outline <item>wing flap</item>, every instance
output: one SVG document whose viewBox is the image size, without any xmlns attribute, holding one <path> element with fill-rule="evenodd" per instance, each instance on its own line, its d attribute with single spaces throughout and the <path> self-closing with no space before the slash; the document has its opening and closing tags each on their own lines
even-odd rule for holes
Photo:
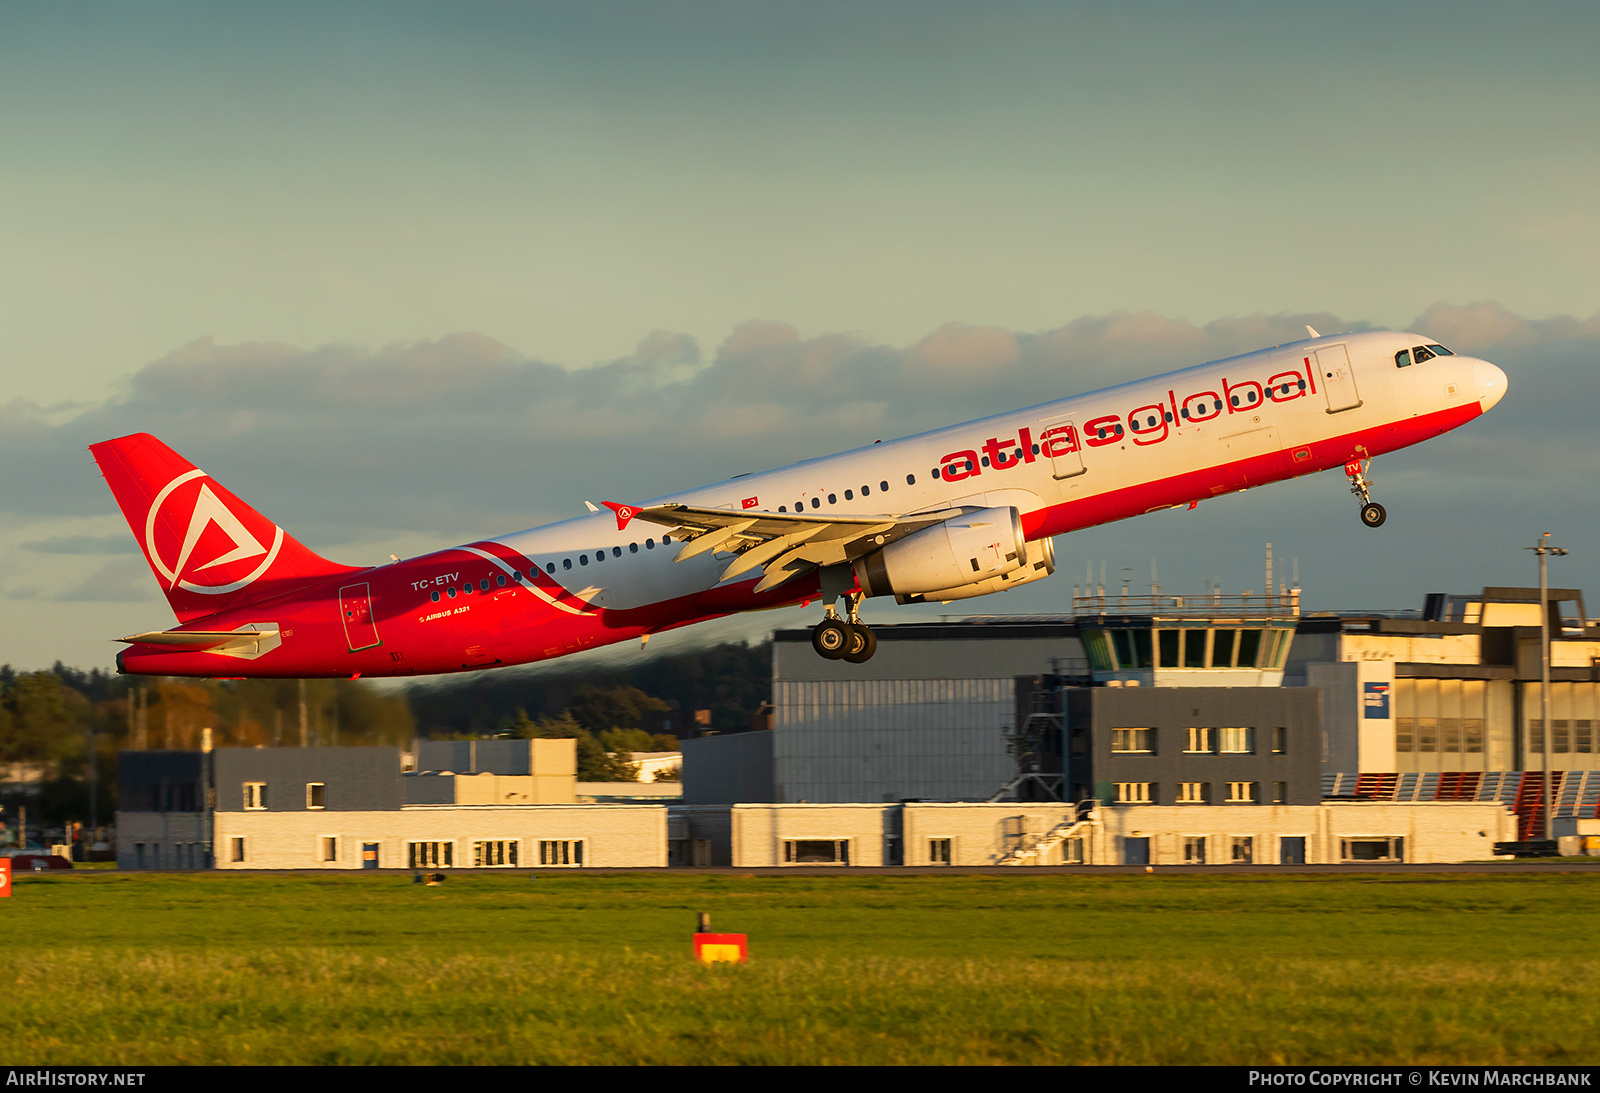
<svg viewBox="0 0 1600 1093">
<path fill-rule="evenodd" d="M 741 511 L 680 505 L 660 505 L 637 510 L 632 517 L 667 527 L 687 544 L 674 559 L 679 562 L 708 552 L 725 551 L 738 555 L 723 572 L 720 580 L 727 580 L 759 567 L 764 571 L 755 591 L 764 591 L 817 567 L 851 563 L 893 541 L 963 514 L 959 508 L 904 515 L 864 515 L 823 513 L 784 513 Z"/>
</svg>

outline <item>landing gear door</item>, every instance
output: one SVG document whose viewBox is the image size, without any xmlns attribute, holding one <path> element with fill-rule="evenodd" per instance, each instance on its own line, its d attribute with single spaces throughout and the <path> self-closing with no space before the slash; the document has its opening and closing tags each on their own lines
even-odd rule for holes
<svg viewBox="0 0 1600 1093">
<path fill-rule="evenodd" d="M 1071 419 L 1057 419 L 1043 423 L 1040 428 L 1039 438 L 1040 454 L 1048 458 L 1051 464 L 1054 478 L 1058 480 L 1068 479 L 1084 474 L 1086 469 L 1082 461 L 1082 443 L 1079 429 Z"/>
<path fill-rule="evenodd" d="M 1315 355 L 1319 382 L 1323 386 L 1329 414 L 1362 406 L 1362 401 L 1359 395 L 1345 345 L 1341 344 L 1318 350 Z"/>
<path fill-rule="evenodd" d="M 339 593 L 341 614 L 349 651 L 353 652 L 381 645 L 373 618 L 369 584 L 363 583 L 341 588 Z"/>
</svg>

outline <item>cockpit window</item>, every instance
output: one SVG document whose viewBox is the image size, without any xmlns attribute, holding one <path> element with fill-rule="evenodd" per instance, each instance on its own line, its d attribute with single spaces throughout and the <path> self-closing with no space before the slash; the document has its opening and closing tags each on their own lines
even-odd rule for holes
<svg viewBox="0 0 1600 1093">
<path fill-rule="evenodd" d="M 1436 355 L 1425 346 L 1416 346 L 1413 350 L 1416 363 L 1422 363 L 1433 358 Z"/>
<path fill-rule="evenodd" d="M 1426 347 L 1438 356 L 1447 356 L 1454 355 L 1452 351 L 1438 344 L 1431 344 Z"/>
<path fill-rule="evenodd" d="M 1395 363 L 1397 367 L 1409 367 L 1412 363 L 1410 349 L 1403 349 L 1395 354 Z"/>
</svg>

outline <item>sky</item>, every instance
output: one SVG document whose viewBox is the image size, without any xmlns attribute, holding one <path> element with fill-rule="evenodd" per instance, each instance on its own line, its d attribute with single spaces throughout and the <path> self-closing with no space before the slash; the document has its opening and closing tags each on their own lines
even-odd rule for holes
<svg viewBox="0 0 1600 1093">
<path fill-rule="evenodd" d="M 1416 608 L 1425 593 L 1534 581 L 1530 543 L 1547 529 L 1573 553 L 1552 563 L 1552 582 L 1600 591 L 1592 404 L 1600 392 L 1600 111 L 1600 6 L 1579 4 L 492 3 L 60 4 L 0 1 L 0 663 L 110 666 L 117 636 L 172 622 L 85 446 L 130 431 L 154 432 L 319 552 L 358 564 L 576 515 L 584 500 L 649 496 L 1290 340 L 1304 330 L 1411 329 L 1503 366 L 1511 389 L 1495 412 L 1451 435 L 1377 461 L 1376 494 L 1391 516 L 1380 532 L 1362 528 L 1342 476 L 1322 475 L 1059 538 L 1054 579 L 958 608 L 1006 613 L 1065 610 L 1087 564 L 1175 591 L 1260 589 L 1266 541 L 1285 576 L 1296 561 L 1310 606 Z M 724 624 L 708 634 L 744 636 L 813 620 L 798 610 Z"/>
</svg>

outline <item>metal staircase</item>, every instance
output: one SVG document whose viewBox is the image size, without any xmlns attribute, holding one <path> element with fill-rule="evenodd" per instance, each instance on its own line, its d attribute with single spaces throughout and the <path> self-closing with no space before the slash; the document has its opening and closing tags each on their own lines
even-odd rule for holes
<svg viewBox="0 0 1600 1093">
<path fill-rule="evenodd" d="M 996 864 L 1012 866 L 1037 865 L 1046 864 L 1044 859 L 1050 852 L 1070 838 L 1086 836 L 1096 823 L 1098 801 L 1081 803 L 1075 814 L 1064 819 L 1031 844 L 1020 844 L 1008 850 L 996 860 Z"/>
</svg>

